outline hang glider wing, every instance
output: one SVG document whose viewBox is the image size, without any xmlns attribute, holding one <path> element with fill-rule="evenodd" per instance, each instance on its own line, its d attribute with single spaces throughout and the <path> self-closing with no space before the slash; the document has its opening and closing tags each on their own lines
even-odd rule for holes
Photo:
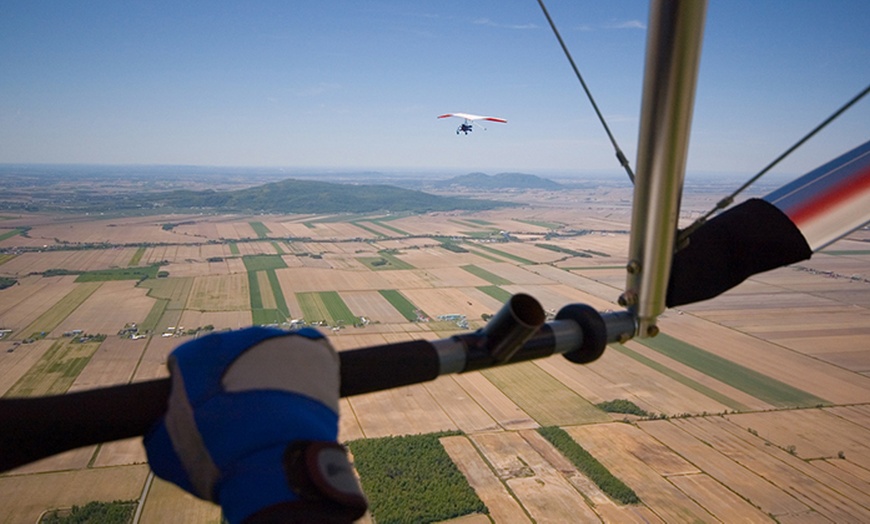
<svg viewBox="0 0 870 524">
<path fill-rule="evenodd" d="M 436 118 L 444 118 L 453 117 L 462 118 L 469 121 L 473 121 L 482 120 L 501 123 L 507 123 L 507 120 L 502 118 L 489 116 L 484 116 L 465 113 L 449 113 L 440 115 Z"/>
</svg>

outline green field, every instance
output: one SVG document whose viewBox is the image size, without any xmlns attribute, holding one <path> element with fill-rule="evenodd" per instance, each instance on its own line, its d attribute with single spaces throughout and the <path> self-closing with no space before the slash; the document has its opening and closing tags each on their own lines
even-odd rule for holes
<svg viewBox="0 0 870 524">
<path fill-rule="evenodd" d="M 252 324 L 261 326 L 266 325 L 281 324 L 287 320 L 287 316 L 277 309 L 252 309 Z"/>
<path fill-rule="evenodd" d="M 106 281 L 133 280 L 156 279 L 159 268 L 158 264 L 154 264 L 144 267 L 133 267 L 88 271 L 81 274 L 76 278 L 75 282 L 97 282 Z"/>
<path fill-rule="evenodd" d="M 29 230 L 29 228 L 18 228 L 10 230 L 0 234 L 0 241 L 2 241 L 13 237 L 23 233 Z"/>
<path fill-rule="evenodd" d="M 249 222 L 249 224 L 252 228 L 257 236 L 262 239 L 266 239 L 271 231 L 261 222 Z"/>
<path fill-rule="evenodd" d="M 497 286 L 500 285 L 510 285 L 512 282 L 475 265 L 465 265 L 460 268 Z"/>
<path fill-rule="evenodd" d="M 247 271 L 251 272 L 272 269 L 277 269 L 286 268 L 287 266 L 283 259 L 280 255 L 245 255 L 242 257 Z"/>
<path fill-rule="evenodd" d="M 240 251 L 236 242 L 229 242 L 229 248 L 232 255 L 241 255 Z"/>
<path fill-rule="evenodd" d="M 147 248 L 145 247 L 138 247 L 131 259 L 128 263 L 128 267 L 132 267 L 138 265 Z"/>
<path fill-rule="evenodd" d="M 262 289 L 260 285 L 257 271 L 247 271 L 248 278 L 253 324 L 258 325 L 267 325 L 285 322 L 290 315 L 286 300 L 281 289 L 280 284 L 274 269 L 266 269 L 265 273 L 268 279 L 270 289 L 266 290 Z M 275 308 L 264 308 L 263 293 L 271 293 L 274 298 Z M 273 300 L 267 300 L 270 304 Z"/>
<path fill-rule="evenodd" d="M 101 283 L 97 282 L 89 282 L 78 285 L 22 331 L 22 334 L 27 337 L 34 333 L 50 332 L 54 329 L 100 287 Z"/>
<path fill-rule="evenodd" d="M 372 234 L 376 237 L 386 237 L 383 233 L 363 224 L 361 221 L 352 221 L 351 224 Z"/>
<path fill-rule="evenodd" d="M 497 249 L 484 244 L 478 243 L 472 244 L 475 248 L 489 252 L 509 260 L 511 260 L 524 265 L 534 265 L 535 262 Z"/>
<path fill-rule="evenodd" d="M 263 301 L 256 271 L 248 271 L 247 274 L 249 286 L 250 305 L 252 310 L 261 309 L 263 308 Z"/>
<path fill-rule="evenodd" d="M 709 352 L 663 333 L 651 338 L 639 339 L 638 342 L 656 351 L 750 395 L 778 407 L 807 407 L 830 403 L 825 400 Z"/>
<path fill-rule="evenodd" d="M 184 309 L 187 303 L 194 281 L 194 277 L 173 277 L 164 279 L 150 279 L 139 283 L 138 286 L 149 289 L 148 296 L 159 299 L 165 299 L 169 301 L 165 309 Z"/>
<path fill-rule="evenodd" d="M 523 362 L 484 370 L 480 372 L 500 390 L 537 422 L 542 426 L 583 424 L 610 421 L 610 416 L 590 403 L 532 362 Z"/>
<path fill-rule="evenodd" d="M 499 263 L 503 263 L 504 259 L 494 256 L 484 251 L 472 249 L 466 249 L 466 251 L 490 261 Z M 465 244 L 466 247 L 475 244 Z"/>
<path fill-rule="evenodd" d="M 181 313 L 186 306 L 194 281 L 194 277 L 180 277 L 182 278 L 149 279 L 139 283 L 138 286 L 149 289 L 148 296 L 156 299 L 155 303 L 144 320 L 140 325 L 140 331 L 146 331 L 155 332 L 162 321 L 164 326 L 177 325 Z"/>
<path fill-rule="evenodd" d="M 515 218 L 512 220 L 519 222 L 544 228 L 552 230 L 556 230 L 562 228 L 566 224 L 558 223 L 526 219 L 521 219 Z"/>
<path fill-rule="evenodd" d="M 492 223 L 484 220 L 472 219 L 451 219 L 448 221 L 458 224 L 458 225 L 471 227 L 477 229 L 486 229 L 485 234 L 492 234 L 493 232 L 497 232 L 497 228 L 494 228 Z"/>
<path fill-rule="evenodd" d="M 65 393 L 73 383 L 99 346 L 101 342 L 74 343 L 68 338 L 56 340 L 42 357 L 12 386 L 5 396 L 10 397 L 18 397 L 60 394 Z"/>
<path fill-rule="evenodd" d="M 338 292 L 331 291 L 327 292 L 315 292 L 295 293 L 302 310 L 303 317 L 308 323 L 325 322 L 330 326 L 343 325 L 354 325 L 359 321 L 358 317 L 353 314 L 341 298 Z"/>
<path fill-rule="evenodd" d="M 417 311 L 419 311 L 425 315 L 425 314 L 397 290 L 379 290 L 378 292 L 398 311 L 409 321 L 413 322 L 417 320 Z"/>
<path fill-rule="evenodd" d="M 277 309 L 285 315 L 285 317 L 290 317 L 290 312 L 284 295 L 277 276 L 274 269 L 268 269 L 266 272 L 271 288 L 272 292 L 274 296 Z"/>
<path fill-rule="evenodd" d="M 389 230 L 394 232 L 402 236 L 409 236 L 409 233 L 398 228 L 388 224 L 384 220 L 376 219 L 370 221 L 378 226 Z"/>
<path fill-rule="evenodd" d="M 18 255 L 10 254 L 0 254 L 0 265 L 1 265 L 10 260 L 16 257 Z"/>
<path fill-rule="evenodd" d="M 559 246 L 551 244 L 537 243 L 536 242 L 535 247 L 536 247 L 568 255 L 575 257 L 586 258 L 590 258 L 593 256 L 586 252 L 582 252 Z"/>
<path fill-rule="evenodd" d="M 490 286 L 480 286 L 476 288 L 502 303 L 506 303 L 513 295 L 509 292 L 495 285 Z"/>
<path fill-rule="evenodd" d="M 281 255 L 285 254 L 285 252 L 281 246 L 276 242 L 272 240 L 271 244 L 275 250 L 277 255 Z"/>
<path fill-rule="evenodd" d="M 733 399 L 678 372 L 658 362 L 648 358 L 620 344 L 615 343 L 607 346 L 612 349 L 618 351 L 644 365 L 700 393 L 734 410 L 741 411 L 748 409 L 748 406 Z"/>
<path fill-rule="evenodd" d="M 169 301 L 168 299 L 157 299 L 143 322 L 139 326 L 140 331 L 145 332 L 154 332 L 156 329 L 159 322 L 167 308 Z"/>
</svg>

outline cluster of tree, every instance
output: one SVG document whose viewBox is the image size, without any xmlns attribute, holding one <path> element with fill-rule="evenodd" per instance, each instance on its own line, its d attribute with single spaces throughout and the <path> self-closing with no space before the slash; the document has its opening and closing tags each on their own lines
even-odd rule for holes
<svg viewBox="0 0 870 524">
<path fill-rule="evenodd" d="M 538 429 L 539 433 L 549 441 L 585 475 L 597 485 L 609 496 L 616 501 L 626 504 L 636 504 L 641 501 L 633 490 L 616 477 L 603 465 L 573 439 L 565 431 L 558 427 L 543 427 Z"/>
<path fill-rule="evenodd" d="M 17 280 L 15 278 L 7 277 L 0 277 L 0 290 L 10 287 L 16 284 Z"/>
<path fill-rule="evenodd" d="M 56 510 L 48 512 L 40 519 L 40 524 L 126 524 L 131 522 L 136 506 L 136 501 L 130 501 L 98 502 L 94 501 L 82 506 L 73 506 L 71 510 Z"/>
<path fill-rule="evenodd" d="M 606 412 L 615 413 L 636 415 L 642 417 L 646 417 L 650 416 L 650 413 L 644 410 L 629 400 L 623 399 L 616 399 L 596 404 L 596 406 Z"/>
<path fill-rule="evenodd" d="M 369 500 L 372 515 L 379 524 L 415 522 L 420 523 L 438 522 L 473 513 L 488 513 L 487 509 L 441 445 L 439 439 L 449 433 L 431 434 L 367 439 L 352 441 L 348 445 L 353 455 L 362 486 Z"/>
</svg>

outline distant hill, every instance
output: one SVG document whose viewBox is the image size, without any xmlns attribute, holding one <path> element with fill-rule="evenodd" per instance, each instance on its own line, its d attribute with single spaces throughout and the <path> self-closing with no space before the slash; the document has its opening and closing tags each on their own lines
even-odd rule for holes
<svg viewBox="0 0 870 524">
<path fill-rule="evenodd" d="M 447 180 L 436 183 L 435 187 L 442 188 L 453 186 L 461 186 L 474 189 L 533 189 L 556 190 L 563 188 L 561 184 L 532 174 L 516 173 L 500 173 L 492 176 L 484 173 L 476 172 L 465 175 L 457 176 Z"/>
<path fill-rule="evenodd" d="M 167 206 L 178 208 L 211 208 L 226 211 L 247 211 L 273 213 L 359 213 L 380 211 L 403 212 L 419 212 L 461 210 L 481 210 L 513 206 L 517 204 L 485 200 L 439 196 L 388 185 L 363 185 L 341 184 L 306 180 L 288 179 L 245 189 L 219 192 L 210 190 L 202 191 L 179 190 L 159 195 L 158 200 Z"/>
</svg>

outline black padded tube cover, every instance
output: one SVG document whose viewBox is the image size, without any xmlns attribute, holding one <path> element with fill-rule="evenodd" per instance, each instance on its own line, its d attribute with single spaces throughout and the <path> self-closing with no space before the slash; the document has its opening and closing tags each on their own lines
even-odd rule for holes
<svg viewBox="0 0 870 524">
<path fill-rule="evenodd" d="M 668 308 L 713 298 L 739 284 L 752 275 L 810 258 L 812 251 L 798 228 L 783 212 L 769 202 L 759 199 L 750 199 L 716 216 L 690 235 L 688 245 L 674 254 L 666 301 Z"/>
</svg>

